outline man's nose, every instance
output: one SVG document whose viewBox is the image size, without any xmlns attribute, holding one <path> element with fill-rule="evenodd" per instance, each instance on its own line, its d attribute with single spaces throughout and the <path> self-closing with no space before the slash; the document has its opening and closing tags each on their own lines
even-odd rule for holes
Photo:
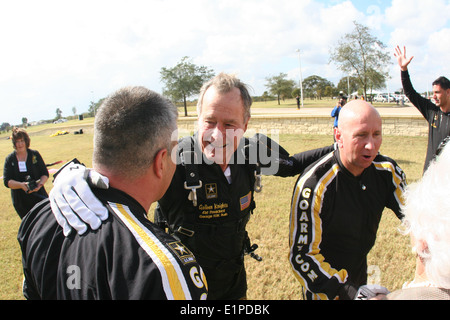
<svg viewBox="0 0 450 320">
<path fill-rule="evenodd" d="M 215 140 L 219 140 L 222 141 L 225 137 L 226 132 L 224 126 L 220 124 L 218 124 L 212 129 L 211 133 L 211 137 Z"/>
<path fill-rule="evenodd" d="M 375 140 L 371 137 L 369 137 L 366 142 L 365 147 L 365 148 L 369 150 L 373 150 L 375 147 Z"/>
</svg>

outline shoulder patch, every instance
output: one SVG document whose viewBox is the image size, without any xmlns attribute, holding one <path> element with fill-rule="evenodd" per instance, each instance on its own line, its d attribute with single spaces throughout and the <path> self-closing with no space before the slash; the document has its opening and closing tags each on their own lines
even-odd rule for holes
<svg viewBox="0 0 450 320">
<path fill-rule="evenodd" d="M 175 242 L 168 243 L 168 245 L 171 250 L 180 261 L 185 265 L 191 263 L 196 262 L 196 260 L 192 252 L 183 244 L 179 241 L 175 241 Z"/>
</svg>

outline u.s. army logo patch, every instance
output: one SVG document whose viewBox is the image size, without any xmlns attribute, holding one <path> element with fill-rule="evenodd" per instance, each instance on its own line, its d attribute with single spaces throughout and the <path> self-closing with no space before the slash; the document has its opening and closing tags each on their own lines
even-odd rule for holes
<svg viewBox="0 0 450 320">
<path fill-rule="evenodd" d="M 196 261 L 194 256 L 190 250 L 179 241 L 174 242 L 169 243 L 167 244 L 170 248 L 180 260 L 185 265 Z"/>
<path fill-rule="evenodd" d="M 208 183 L 210 184 L 205 184 L 205 188 L 206 196 L 207 199 L 213 199 L 218 197 L 217 188 L 217 184 L 215 183 Z"/>
</svg>

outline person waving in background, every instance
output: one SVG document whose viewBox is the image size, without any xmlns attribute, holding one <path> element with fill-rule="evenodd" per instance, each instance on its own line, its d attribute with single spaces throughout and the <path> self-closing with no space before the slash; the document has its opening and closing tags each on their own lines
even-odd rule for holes
<svg viewBox="0 0 450 320">
<path fill-rule="evenodd" d="M 425 172 L 430 162 L 434 158 L 439 147 L 450 134 L 450 82 L 448 78 L 441 76 L 432 83 L 433 97 L 434 102 L 429 99 L 422 97 L 413 87 L 409 75 L 408 66 L 412 60 L 413 56 L 406 58 L 406 46 L 403 51 L 397 46 L 394 55 L 397 59 L 401 70 L 401 79 L 405 95 L 407 96 L 413 105 L 417 108 L 427 121 L 429 125 L 428 144 L 426 157 L 424 167 Z"/>
</svg>

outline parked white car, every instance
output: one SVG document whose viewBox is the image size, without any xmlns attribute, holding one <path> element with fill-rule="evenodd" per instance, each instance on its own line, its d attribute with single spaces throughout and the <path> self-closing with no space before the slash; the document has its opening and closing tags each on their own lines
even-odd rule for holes
<svg viewBox="0 0 450 320">
<path fill-rule="evenodd" d="M 399 100 L 396 96 L 391 94 L 390 96 L 389 94 L 389 102 L 399 102 Z"/>
<path fill-rule="evenodd" d="M 374 102 L 387 102 L 387 97 L 381 94 L 377 94 L 379 95 L 376 95 L 373 99 Z"/>
</svg>

